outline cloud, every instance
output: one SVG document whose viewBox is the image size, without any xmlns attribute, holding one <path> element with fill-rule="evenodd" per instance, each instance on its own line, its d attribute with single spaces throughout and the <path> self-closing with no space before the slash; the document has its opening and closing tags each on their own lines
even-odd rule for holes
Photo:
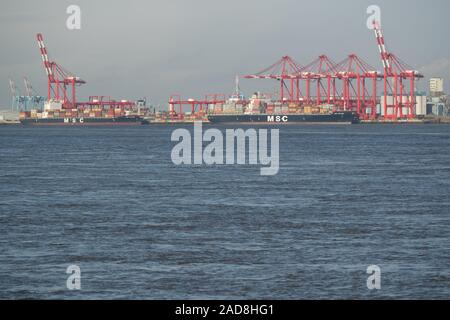
<svg viewBox="0 0 450 320">
<path fill-rule="evenodd" d="M 43 32 L 51 58 L 87 81 L 87 85 L 79 89 L 80 99 L 85 99 L 90 95 L 102 94 L 133 99 L 146 95 L 153 104 L 165 104 L 171 92 L 178 92 L 184 96 L 196 97 L 213 91 L 222 92 L 233 91 L 234 75 L 253 73 L 287 54 L 293 57 L 303 66 L 323 52 L 337 62 L 350 52 L 355 52 L 377 68 L 382 67 L 373 35 L 366 27 L 366 9 L 372 0 L 350 0 L 339 3 L 330 0 L 308 1 L 282 0 L 234 0 L 222 1 L 200 0 L 105 1 L 70 0 L 58 1 L 46 0 L 34 1 L 16 0 L 5 2 L 0 13 L 0 38 L 2 45 L 2 58 L 0 62 L 0 104 L 9 105 L 8 75 L 18 81 L 24 74 L 32 81 L 36 91 L 46 94 L 46 78 L 35 37 L 36 32 Z M 390 43 L 397 53 L 408 52 L 403 57 L 413 65 L 425 65 L 422 69 L 426 77 L 441 76 L 450 80 L 450 60 L 444 59 L 429 64 L 433 59 L 450 56 L 450 43 L 438 40 L 446 38 L 446 15 L 450 8 L 450 2 L 446 1 L 435 7 L 418 0 L 401 0 L 397 1 L 377 0 L 383 10 L 383 17 Z M 69 32 L 66 27 L 66 7 L 74 2 L 80 5 L 82 12 L 82 30 Z M 277 90 L 277 84 L 269 81 L 242 81 L 242 89 L 248 94 L 255 90 Z M 411 40 L 404 34 L 412 25 L 402 20 L 420 15 L 413 23 L 421 44 L 411 51 Z"/>
</svg>

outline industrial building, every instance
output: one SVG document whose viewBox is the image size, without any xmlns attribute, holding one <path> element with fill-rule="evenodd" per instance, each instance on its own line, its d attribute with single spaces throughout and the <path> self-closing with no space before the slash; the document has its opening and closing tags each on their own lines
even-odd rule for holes
<svg viewBox="0 0 450 320">
<path fill-rule="evenodd" d="M 450 101 L 448 97 L 444 91 L 444 78 L 431 78 L 429 82 L 429 91 L 430 93 L 427 99 L 426 110 L 427 115 L 437 116 L 441 117 L 450 115 Z"/>
</svg>

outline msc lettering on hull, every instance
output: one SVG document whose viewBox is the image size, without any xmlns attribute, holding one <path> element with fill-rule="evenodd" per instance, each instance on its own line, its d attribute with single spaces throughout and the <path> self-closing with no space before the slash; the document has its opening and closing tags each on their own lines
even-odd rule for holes
<svg viewBox="0 0 450 320">
<path fill-rule="evenodd" d="M 84 118 L 76 119 L 78 118 L 64 118 L 64 123 L 75 123 L 79 122 L 80 123 L 84 123 Z"/>
<path fill-rule="evenodd" d="M 288 116 L 282 116 L 268 115 L 267 118 L 267 122 L 288 122 Z"/>
</svg>

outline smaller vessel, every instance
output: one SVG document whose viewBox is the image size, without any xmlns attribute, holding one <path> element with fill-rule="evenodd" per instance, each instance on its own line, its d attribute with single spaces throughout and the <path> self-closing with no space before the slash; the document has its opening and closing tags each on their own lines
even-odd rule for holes
<svg viewBox="0 0 450 320">
<path fill-rule="evenodd" d="M 108 118 L 104 117 L 82 117 L 78 116 L 64 117 L 38 118 L 24 117 L 26 118 L 20 118 L 20 123 L 24 125 L 32 125 L 36 126 L 40 125 L 47 126 L 51 125 L 70 126 L 96 126 L 103 125 L 107 126 L 124 125 L 136 125 L 149 124 L 149 122 L 143 118 L 139 116 L 135 115 L 131 116 L 121 116 Z"/>
<path fill-rule="evenodd" d="M 145 105 L 137 105 L 137 109 L 133 108 L 113 107 L 105 108 L 98 101 L 94 100 L 92 105 L 88 107 L 71 109 L 63 108 L 59 101 L 49 101 L 45 103 L 44 110 L 33 110 L 20 112 L 19 117 L 20 123 L 24 125 L 40 126 L 111 126 L 124 125 L 128 126 L 135 125 L 149 124 L 149 121 L 145 119 L 143 115 L 146 110 Z"/>
</svg>

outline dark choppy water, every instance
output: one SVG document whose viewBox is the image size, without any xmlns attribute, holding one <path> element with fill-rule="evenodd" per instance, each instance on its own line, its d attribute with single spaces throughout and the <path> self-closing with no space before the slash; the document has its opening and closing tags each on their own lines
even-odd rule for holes
<svg viewBox="0 0 450 320">
<path fill-rule="evenodd" d="M 143 298 L 147 299 L 258 298 L 294 299 L 313 298 L 450 298 L 450 126 L 287 126 L 281 128 L 281 171 L 276 177 L 260 177 L 258 166 L 178 167 L 172 164 L 170 134 L 174 127 L 156 126 L 133 128 L 48 128 L 0 127 L 0 298 Z M 66 290 L 66 267 L 72 264 L 80 265 L 82 272 L 82 290 L 77 292 Z M 380 265 L 382 274 L 382 289 L 376 292 L 367 290 L 366 267 L 373 264 Z"/>
</svg>

